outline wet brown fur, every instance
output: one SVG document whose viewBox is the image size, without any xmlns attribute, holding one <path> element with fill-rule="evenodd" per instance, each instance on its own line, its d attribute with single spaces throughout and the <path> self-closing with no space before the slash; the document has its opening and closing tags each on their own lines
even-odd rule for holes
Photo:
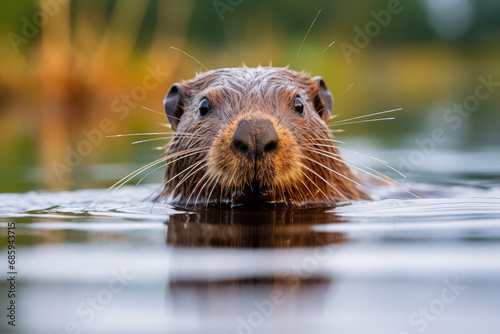
<svg viewBox="0 0 500 334">
<path fill-rule="evenodd" d="M 177 134 L 167 146 L 167 155 L 171 156 L 165 172 L 165 184 L 161 197 L 170 197 L 170 202 L 177 205 L 215 203 L 229 204 L 235 192 L 241 191 L 255 180 L 268 187 L 274 202 L 293 207 L 316 205 L 331 205 L 340 201 L 369 199 L 355 182 L 360 182 L 343 161 L 337 149 L 326 145 L 334 146 L 333 136 L 327 125 L 329 117 L 323 118 L 317 113 L 326 108 L 318 92 L 319 83 L 306 74 L 284 68 L 264 67 L 252 68 L 242 67 L 220 69 L 198 74 L 195 78 L 181 83 L 182 114 L 177 125 L 172 125 Z M 231 144 L 234 132 L 240 120 L 255 118 L 269 119 L 279 135 L 278 149 L 273 156 L 250 162 L 240 157 Z M 202 97 L 209 97 L 213 112 L 201 120 L 198 115 L 198 107 Z M 298 95 L 304 101 L 305 117 L 298 115 L 293 108 L 293 100 Z"/>
</svg>

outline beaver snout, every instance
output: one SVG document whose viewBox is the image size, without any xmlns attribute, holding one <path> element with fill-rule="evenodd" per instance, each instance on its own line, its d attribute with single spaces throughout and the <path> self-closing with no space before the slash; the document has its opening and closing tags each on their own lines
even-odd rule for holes
<svg viewBox="0 0 500 334">
<path fill-rule="evenodd" d="M 232 139 L 232 145 L 234 149 L 248 159 L 253 160 L 264 157 L 264 155 L 271 154 L 278 150 L 279 136 L 273 124 L 267 119 L 256 119 L 248 120 L 244 119 L 239 122 Z"/>
</svg>

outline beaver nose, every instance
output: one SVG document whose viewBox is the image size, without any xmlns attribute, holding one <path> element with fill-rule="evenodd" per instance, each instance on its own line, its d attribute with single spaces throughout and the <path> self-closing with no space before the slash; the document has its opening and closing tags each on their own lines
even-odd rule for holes
<svg viewBox="0 0 500 334">
<path fill-rule="evenodd" d="M 265 154 L 274 152 L 278 148 L 279 136 L 270 120 L 264 119 L 257 119 L 255 120 L 242 120 L 240 121 L 236 130 L 233 135 L 232 144 L 235 149 L 250 159 L 260 158 Z"/>
</svg>

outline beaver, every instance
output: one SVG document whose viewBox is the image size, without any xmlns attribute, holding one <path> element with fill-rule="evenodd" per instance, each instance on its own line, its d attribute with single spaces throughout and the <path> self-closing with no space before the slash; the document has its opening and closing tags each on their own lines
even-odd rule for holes
<svg viewBox="0 0 500 334">
<path fill-rule="evenodd" d="M 356 175 L 343 160 L 336 147 L 334 136 L 328 127 L 334 103 L 332 95 L 322 77 L 285 68 L 271 67 L 260 67 L 252 68 L 244 66 L 235 68 L 225 68 L 199 73 L 192 79 L 173 84 L 164 99 L 164 110 L 175 136 L 166 146 L 166 167 L 162 192 L 159 198 L 165 198 L 171 205 L 183 207 L 215 206 L 236 208 L 279 206 L 296 208 L 334 206 L 341 202 L 370 199 Z"/>
</svg>

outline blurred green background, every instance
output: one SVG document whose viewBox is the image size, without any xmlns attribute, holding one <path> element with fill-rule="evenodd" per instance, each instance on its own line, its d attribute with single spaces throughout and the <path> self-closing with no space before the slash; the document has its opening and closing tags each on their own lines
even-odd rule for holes
<svg viewBox="0 0 500 334">
<path fill-rule="evenodd" d="M 479 75 L 500 81 L 500 2 L 495 0 L 389 0 L 326 1 L 254 0 L 177 1 L 165 0 L 79 0 L 2 1 L 0 8 L 0 44 L 2 58 L 0 64 L 0 125 L 1 139 L 0 192 L 16 192 L 37 189 L 66 189 L 107 186 L 133 169 L 160 156 L 162 152 L 150 149 L 162 145 L 162 141 L 131 145 L 134 140 L 152 138 L 140 137 L 103 138 L 107 135 L 165 131 L 162 100 L 170 85 L 177 81 L 190 78 L 203 69 L 197 62 L 170 46 L 185 50 L 210 69 L 246 65 L 292 66 L 303 39 L 316 14 L 321 11 L 305 42 L 294 68 L 323 76 L 335 98 L 334 112 L 341 114 L 342 119 L 399 107 L 405 108 L 392 123 L 364 123 L 346 126 L 349 131 L 342 138 L 356 138 L 391 148 L 409 145 L 415 133 L 438 123 L 445 110 L 474 92 Z M 453 132 L 460 140 L 447 143 L 461 149 L 471 144 L 497 147 L 500 92 L 495 92 L 467 119 L 468 125 Z M 346 47 L 356 47 L 356 51 L 346 58 Z M 150 71 L 161 72 L 154 81 Z M 155 110 L 161 114 L 142 108 L 139 105 Z M 322 54 L 323 50 L 334 41 L 333 45 Z"/>
</svg>

